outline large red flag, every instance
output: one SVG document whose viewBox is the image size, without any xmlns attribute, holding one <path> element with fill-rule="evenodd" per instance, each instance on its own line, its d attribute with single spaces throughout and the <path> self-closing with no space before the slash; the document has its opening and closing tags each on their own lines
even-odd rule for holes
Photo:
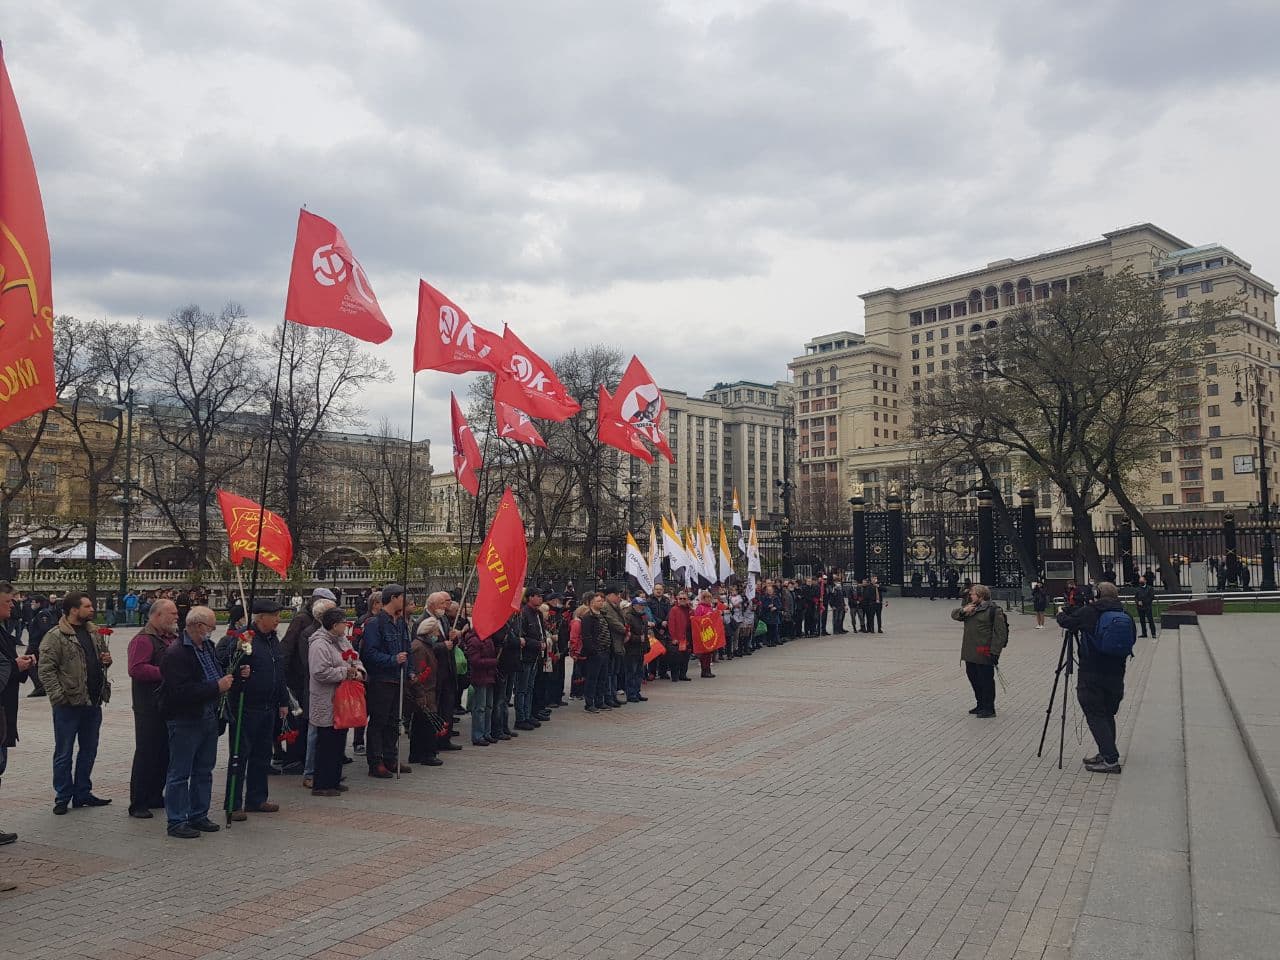
<svg viewBox="0 0 1280 960">
<path fill-rule="evenodd" d="M 477 471 L 481 465 L 481 455 L 477 442 L 471 429 L 463 415 L 455 396 L 451 393 L 451 405 L 454 471 L 458 482 L 474 496 L 479 494 L 479 482 Z"/>
<path fill-rule="evenodd" d="M 610 395 L 605 387 L 599 385 L 598 390 L 597 419 L 597 436 L 600 441 L 630 455 L 635 456 L 651 464 L 654 460 L 654 455 L 643 442 L 639 433 L 628 424 L 623 422 L 619 412 L 617 398 Z"/>
<path fill-rule="evenodd" d="M 528 445 L 545 448 L 547 444 L 535 427 L 530 417 L 521 410 L 500 401 L 495 400 L 496 419 L 499 437 Z"/>
<path fill-rule="evenodd" d="M 281 517 L 269 510 L 264 512 L 259 504 L 244 497 L 218 490 L 217 495 L 230 543 L 230 562 L 238 567 L 244 559 L 252 559 L 257 552 L 263 564 L 285 579 L 293 556 L 292 538 L 287 526 Z"/>
<path fill-rule="evenodd" d="M 695 655 L 710 653 L 725 646 L 726 638 L 723 616 L 719 612 L 707 615 L 690 617 L 694 643 L 693 648 Z"/>
<path fill-rule="evenodd" d="M 391 337 L 392 331 L 380 308 L 366 274 L 337 227 L 323 218 L 302 209 L 299 218 L 285 310 L 286 320 L 308 326 L 331 328 L 371 343 L 382 343 Z"/>
<path fill-rule="evenodd" d="M 674 456 L 660 427 L 662 415 L 667 411 L 665 401 L 656 383 L 640 361 L 633 355 L 615 394 L 620 420 L 629 425 L 655 446 L 670 463 L 674 463 Z"/>
<path fill-rule="evenodd" d="M 521 607 L 524 582 L 527 570 L 527 545 L 524 525 L 510 487 L 506 488 L 492 523 L 475 561 L 479 584 L 472 614 L 472 626 L 482 638 L 491 636 Z"/>
<path fill-rule="evenodd" d="M 462 373 L 474 371 L 497 372 L 506 353 L 502 340 L 497 334 L 473 324 L 466 312 L 441 292 L 421 279 L 414 353 L 414 371 L 431 370 L 453 373 Z"/>
<path fill-rule="evenodd" d="M 53 319 L 50 248 L 41 195 L 27 138 L 0 48 L 0 430 L 57 404 L 53 351 Z"/>
<path fill-rule="evenodd" d="M 550 364 L 526 346 L 509 328 L 505 326 L 503 336 L 505 355 L 497 372 L 494 395 L 496 399 L 516 407 L 535 417 L 563 422 L 582 408 L 569 394 L 567 389 L 556 375 Z"/>
<path fill-rule="evenodd" d="M 615 399 L 611 396 L 602 384 L 598 389 L 597 424 L 597 436 L 599 441 L 643 460 L 647 463 L 652 463 L 655 458 L 642 441 L 638 433 L 629 425 L 620 421 Z"/>
</svg>

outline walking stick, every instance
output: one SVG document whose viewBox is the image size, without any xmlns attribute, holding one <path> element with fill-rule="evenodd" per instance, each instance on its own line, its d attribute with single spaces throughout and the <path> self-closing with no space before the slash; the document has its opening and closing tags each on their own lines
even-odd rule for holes
<svg viewBox="0 0 1280 960">
<path fill-rule="evenodd" d="M 400 743 L 404 722 L 404 713 L 403 709 L 404 701 L 405 669 L 405 664 L 401 664 L 399 672 L 399 697 L 397 707 L 398 712 L 397 725 L 396 756 L 396 763 L 395 778 L 400 780 Z"/>
<path fill-rule="evenodd" d="M 237 712 L 232 747 L 232 754 L 228 764 L 228 786 L 226 806 L 226 823 L 227 829 L 231 829 L 232 814 L 237 793 L 237 781 L 240 771 L 241 760 L 240 749 L 244 700 L 244 693 L 242 689 L 238 698 Z"/>
</svg>

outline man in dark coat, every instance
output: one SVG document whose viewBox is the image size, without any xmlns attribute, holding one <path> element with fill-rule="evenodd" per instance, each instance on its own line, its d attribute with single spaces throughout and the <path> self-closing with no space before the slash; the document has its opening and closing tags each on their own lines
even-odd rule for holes
<svg viewBox="0 0 1280 960">
<path fill-rule="evenodd" d="M 35 658 L 30 655 L 17 656 L 15 639 L 7 630 L 7 622 L 14 600 L 14 591 L 11 583 L 0 581 L 0 778 L 4 773 L 7 766 L 8 749 L 18 743 L 17 718 L 19 685 L 26 680 L 29 673 L 35 665 Z M 17 838 L 17 834 L 0 831 L 0 845 L 12 844 Z M 0 890 L 14 889 L 14 885 L 6 882 L 0 877 Z"/>
<path fill-rule="evenodd" d="M 1148 634 L 1148 624 L 1150 627 L 1150 634 L 1153 638 L 1157 635 L 1153 617 L 1153 611 L 1155 592 L 1153 586 L 1144 574 L 1135 590 L 1134 598 L 1139 617 L 1139 622 L 1142 630 L 1141 637 L 1146 638 Z"/>
<path fill-rule="evenodd" d="M 521 657 L 515 693 L 516 707 L 516 729 L 527 731 L 535 729 L 550 718 L 549 713 L 534 715 L 533 695 L 539 664 L 546 647 L 545 627 L 540 608 L 542 601 L 541 590 L 533 587 L 526 596 L 526 602 L 519 612 L 519 626 Z"/>
<path fill-rule="evenodd" d="M 641 694 L 643 671 L 643 658 L 648 649 L 648 641 L 650 629 L 647 613 L 647 598 L 643 596 L 635 596 L 625 613 L 627 632 L 624 648 L 624 688 L 628 702 L 633 703 L 644 702 L 648 699 Z"/>
<path fill-rule="evenodd" d="M 520 736 L 511 727 L 510 707 L 520 666 L 520 642 L 518 615 L 514 614 L 494 635 L 494 642 L 497 653 L 497 670 L 493 703 L 493 715 L 490 726 L 491 735 L 498 740 L 514 739 Z"/>
<path fill-rule="evenodd" d="M 410 772 L 411 768 L 399 761 L 399 737 L 403 706 L 399 697 L 409 656 L 410 636 L 402 614 L 405 602 L 405 588 L 398 584 L 390 584 L 383 588 L 381 611 L 367 621 L 363 632 L 360 656 L 366 668 L 369 723 L 366 734 L 366 758 L 369 776 L 384 779 L 394 776 L 397 769 L 401 772 Z M 439 704 L 441 715 L 447 717 L 444 704 Z"/>
<path fill-rule="evenodd" d="M 1077 650 L 1079 662 L 1077 697 L 1086 721 L 1098 747 L 1098 753 L 1083 762 L 1090 772 L 1119 773 L 1121 769 L 1117 744 L 1115 717 L 1123 698 L 1127 657 L 1105 654 L 1095 648 L 1093 641 L 1100 619 L 1105 612 L 1119 611 L 1128 621 L 1128 625 L 1136 635 L 1136 628 L 1120 602 L 1117 587 L 1107 581 L 1097 585 L 1097 600 L 1066 609 L 1057 616 L 1058 625 L 1079 635 Z"/>
<path fill-rule="evenodd" d="M 269 772 L 277 723 L 288 714 L 288 695 L 277 629 L 281 605 L 273 599 L 260 598 L 253 601 L 251 625 L 242 638 L 252 649 L 239 662 L 250 667 L 250 674 L 243 688 L 243 708 L 239 746 L 243 776 L 237 779 L 235 797 L 231 797 L 229 777 L 223 810 L 230 804 L 232 821 L 247 820 L 246 812 L 273 813 L 279 810 L 279 804 L 269 799 Z M 237 656 L 236 645 L 241 641 L 228 633 L 217 645 L 217 654 L 225 670 Z M 235 714 L 227 718 L 231 753 L 235 753 Z M 229 703 L 233 712 L 238 707 Z"/>
<path fill-rule="evenodd" d="M 669 637 L 667 630 L 667 621 L 672 604 L 671 599 L 667 596 L 664 585 L 659 583 L 655 585 L 649 604 L 654 623 L 655 634 L 666 648 Z M 665 657 L 659 657 L 650 662 L 649 672 L 652 679 L 669 677 L 669 659 Z"/>
<path fill-rule="evenodd" d="M 25 652 L 38 660 L 39 648 L 43 638 L 55 625 L 58 621 L 57 611 L 47 595 L 37 594 L 34 598 L 34 611 L 28 623 L 28 641 Z M 27 697 L 39 697 L 47 695 L 37 673 L 32 673 L 33 688 Z"/>
<path fill-rule="evenodd" d="M 843 634 L 847 632 L 844 625 L 846 614 L 846 599 L 845 592 L 838 580 L 833 580 L 825 595 L 832 614 L 832 634 Z"/>
</svg>

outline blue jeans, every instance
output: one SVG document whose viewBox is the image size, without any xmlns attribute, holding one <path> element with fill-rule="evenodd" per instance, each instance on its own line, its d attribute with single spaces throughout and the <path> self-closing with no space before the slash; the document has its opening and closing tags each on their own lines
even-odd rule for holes
<svg viewBox="0 0 1280 960">
<path fill-rule="evenodd" d="M 165 788 L 165 811 L 169 827 L 201 821 L 208 818 L 219 735 L 218 720 L 213 715 L 197 720 L 170 720 L 167 724 L 169 739 L 169 765 Z"/>
<path fill-rule="evenodd" d="M 537 664 L 521 662 L 517 680 L 515 694 L 515 709 L 517 722 L 524 722 L 532 719 L 532 702 L 533 688 L 537 673 Z"/>
<path fill-rule="evenodd" d="M 643 661 L 641 655 L 626 655 L 623 662 L 624 676 L 624 688 L 627 700 L 631 702 L 637 702 L 641 694 L 643 670 Z"/>
<path fill-rule="evenodd" d="M 470 704 L 471 718 L 471 737 L 473 744 L 482 741 L 490 735 L 493 708 L 494 690 L 494 684 L 486 685 L 473 685 L 473 696 Z"/>
<path fill-rule="evenodd" d="M 275 712 L 269 708 L 252 708 L 246 705 L 243 712 L 243 727 L 240 741 L 241 775 L 237 777 L 234 810 L 256 808 L 268 800 L 268 775 L 272 754 Z M 234 716 L 227 729 L 230 750 L 234 748 L 235 725 Z M 230 785 L 228 780 L 228 796 Z"/>
<path fill-rule="evenodd" d="M 92 794 L 91 776 L 97 753 L 102 716 L 101 706 L 52 706 L 54 732 L 53 781 L 56 801 L 61 803 L 82 802 Z M 73 778 L 73 751 L 78 741 L 79 748 L 75 758 Z"/>
<path fill-rule="evenodd" d="M 510 734 L 510 718 L 508 706 L 514 689 L 515 676 L 504 676 L 499 674 L 498 680 L 492 689 L 492 706 L 489 730 L 490 735 L 495 736 L 500 733 Z"/>
</svg>

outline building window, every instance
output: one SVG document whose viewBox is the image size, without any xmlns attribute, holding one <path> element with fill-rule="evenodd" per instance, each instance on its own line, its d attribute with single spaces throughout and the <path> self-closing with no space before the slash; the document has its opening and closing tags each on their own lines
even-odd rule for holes
<svg viewBox="0 0 1280 960">
<path fill-rule="evenodd" d="M 1206 392 L 1208 396 L 1219 396 L 1219 384 L 1216 382 L 1212 382 L 1208 384 L 1207 383 Z"/>
<path fill-rule="evenodd" d="M 1222 459 L 1223 452 L 1221 446 L 1213 446 L 1209 448 L 1209 459 Z"/>
<path fill-rule="evenodd" d="M 1162 495 L 1162 505 L 1168 506 L 1173 505 L 1174 501 L 1173 494 L 1167 493 Z"/>
<path fill-rule="evenodd" d="M 1198 467 L 1192 468 L 1182 468 L 1181 473 L 1181 479 L 1183 482 L 1194 481 L 1199 481 L 1203 479 L 1202 474 L 1202 469 Z"/>
<path fill-rule="evenodd" d="M 1161 476 L 1161 483 L 1172 483 L 1173 479 L 1172 471 L 1162 471 Z"/>
<path fill-rule="evenodd" d="M 1201 282 L 1201 292 L 1207 294 L 1213 292 L 1214 284 L 1212 280 L 1205 280 Z"/>
<path fill-rule="evenodd" d="M 1223 491 L 1213 491 L 1212 496 L 1212 500 L 1216 503 L 1220 503 L 1225 502 L 1225 495 Z"/>
<path fill-rule="evenodd" d="M 1176 294 L 1177 298 L 1184 298 L 1188 296 L 1188 285 L 1179 285 L 1176 289 Z"/>
<path fill-rule="evenodd" d="M 1191 307 L 1183 305 L 1185 306 L 1179 306 L 1177 314 L 1178 318 L 1189 318 L 1191 315 Z"/>
<path fill-rule="evenodd" d="M 1205 374 L 1212 376 L 1218 373 L 1216 362 L 1212 363 L 1207 363 L 1205 367 Z"/>
<path fill-rule="evenodd" d="M 1217 480 L 1219 481 L 1224 479 L 1223 474 L 1224 473 L 1223 468 L 1211 468 L 1211 480 Z"/>
<path fill-rule="evenodd" d="M 1208 430 L 1208 436 L 1212 438 L 1217 438 L 1221 436 L 1221 426 L 1217 425 L 1211 425 Z"/>
<path fill-rule="evenodd" d="M 1203 502 L 1203 491 L 1199 490 L 1188 490 L 1184 492 L 1184 504 L 1197 504 Z"/>
<path fill-rule="evenodd" d="M 1220 405 L 1214 404 L 1208 406 L 1208 417 L 1220 417 Z"/>
<path fill-rule="evenodd" d="M 1160 452 L 1160 461 L 1164 463 L 1168 463 L 1172 461 L 1172 452 L 1167 450 Z"/>
</svg>

